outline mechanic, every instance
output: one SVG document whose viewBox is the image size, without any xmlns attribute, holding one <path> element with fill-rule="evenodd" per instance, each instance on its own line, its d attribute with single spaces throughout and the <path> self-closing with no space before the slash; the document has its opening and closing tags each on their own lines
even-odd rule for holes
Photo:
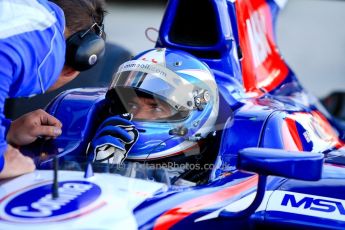
<svg viewBox="0 0 345 230">
<path fill-rule="evenodd" d="M 91 68 L 104 53 L 103 17 L 105 12 L 103 0 L 54 0 L 50 1 L 42 0 L 2 0 L 0 4 L 0 82 L 0 118 L 1 122 L 0 131 L 0 179 L 9 178 L 31 172 L 36 168 L 33 161 L 20 152 L 19 147 L 34 142 L 38 137 L 54 138 L 60 135 L 62 125 L 60 121 L 42 110 L 37 110 L 22 116 L 12 122 L 4 117 L 4 103 L 6 98 L 27 97 L 57 89 L 75 78 L 81 71 Z"/>
<path fill-rule="evenodd" d="M 113 81 L 106 95 L 110 108 L 110 115 L 102 122 L 89 146 L 87 151 L 92 161 L 97 162 L 116 164 L 121 164 L 125 161 L 144 162 L 156 167 L 166 167 L 169 171 L 169 177 L 176 181 L 182 177 L 198 184 L 203 178 L 207 170 L 208 174 L 211 168 L 202 168 L 207 163 L 213 163 L 217 152 L 213 151 L 216 144 L 215 137 L 219 103 L 218 89 L 213 75 L 207 66 L 193 56 L 185 52 L 161 48 L 148 51 L 121 65 L 114 76 Z"/>
</svg>

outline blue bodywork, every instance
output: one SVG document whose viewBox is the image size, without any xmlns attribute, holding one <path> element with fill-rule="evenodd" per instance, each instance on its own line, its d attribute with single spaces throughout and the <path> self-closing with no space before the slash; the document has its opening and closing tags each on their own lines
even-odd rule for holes
<svg viewBox="0 0 345 230">
<path fill-rule="evenodd" d="M 279 59 L 283 74 L 278 80 L 266 85 L 262 82 L 251 84 L 245 74 L 250 47 L 243 47 L 243 40 L 248 39 L 243 35 L 251 21 L 251 16 L 259 12 L 258 20 L 273 28 L 280 9 L 275 0 L 211 0 L 194 1 L 190 0 L 170 0 L 162 22 L 156 47 L 164 47 L 186 51 L 196 56 L 211 68 L 216 78 L 220 93 L 220 109 L 218 122 L 223 128 L 217 135 L 220 143 L 218 148 L 211 151 L 216 157 L 207 183 L 190 187 L 172 186 L 167 190 L 147 199 L 133 210 L 140 229 L 186 228 L 190 227 L 206 229 L 212 228 L 233 229 L 266 228 L 273 227 L 283 229 L 315 229 L 324 228 L 345 229 L 345 152 L 344 147 L 345 133 L 312 95 L 303 88 L 292 70 Z M 85 158 L 86 149 L 96 128 L 104 118 L 100 115 L 104 104 L 106 88 L 71 89 L 60 95 L 48 106 L 47 111 L 59 119 L 63 124 L 63 134 L 53 142 L 61 161 Z M 272 61 L 272 67 L 264 69 L 269 76 L 275 67 L 275 62 L 280 56 L 270 58 L 271 53 L 278 52 L 271 37 L 267 36 L 269 43 L 267 60 Z M 49 159 L 41 160 L 39 167 L 50 168 Z M 247 15 L 249 21 L 243 26 L 242 15 Z M 232 207 L 230 205 L 243 201 L 240 206 Z"/>
</svg>

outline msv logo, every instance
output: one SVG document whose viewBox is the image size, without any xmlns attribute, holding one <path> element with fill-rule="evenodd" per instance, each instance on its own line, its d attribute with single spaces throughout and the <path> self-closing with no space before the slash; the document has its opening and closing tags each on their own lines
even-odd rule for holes
<svg viewBox="0 0 345 230">
<path fill-rule="evenodd" d="M 299 193 L 295 192 L 283 191 L 274 191 L 270 197 L 269 202 L 267 206 L 266 211 L 271 212 L 269 211 L 288 213 L 292 213 L 301 215 L 300 219 L 304 219 L 303 215 L 304 216 L 311 216 L 320 218 L 336 220 L 345 223 L 345 200 L 328 197 Z"/>
<path fill-rule="evenodd" d="M 59 196 L 57 199 L 53 199 L 51 194 L 52 192 L 52 185 L 51 183 L 32 188 L 32 187 L 17 192 L 3 199 L 1 207 L 1 218 L 11 221 L 26 222 L 41 222 L 58 221 L 66 219 L 70 219 L 74 217 L 79 216 L 100 206 L 94 203 L 101 196 L 101 188 L 96 184 L 85 181 L 65 181 L 63 182 L 59 182 Z"/>
<path fill-rule="evenodd" d="M 339 201 L 335 201 L 324 199 L 317 199 L 312 197 L 306 196 L 301 199 L 296 199 L 296 197 L 292 194 L 285 194 L 285 195 L 281 203 L 281 205 L 285 206 L 289 206 L 295 208 L 306 209 L 314 211 L 325 212 L 330 213 L 337 212 L 341 215 L 345 215 L 345 211 L 343 203 Z"/>
</svg>

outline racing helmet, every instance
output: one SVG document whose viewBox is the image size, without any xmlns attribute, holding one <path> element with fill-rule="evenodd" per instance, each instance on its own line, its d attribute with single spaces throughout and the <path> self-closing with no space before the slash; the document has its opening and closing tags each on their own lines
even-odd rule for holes
<svg viewBox="0 0 345 230">
<path fill-rule="evenodd" d="M 113 115 L 125 113 L 133 113 L 132 121 L 139 132 L 139 138 L 128 154 L 127 159 L 138 160 L 156 160 L 186 153 L 198 145 L 198 142 L 214 132 L 218 114 L 219 100 L 218 89 L 213 75 L 208 66 L 187 52 L 162 48 L 156 48 L 140 53 L 129 61 L 122 64 L 114 75 L 111 85 L 107 92 L 106 97 L 110 103 L 110 113 Z M 133 105 L 135 101 L 143 99 L 149 102 L 144 105 L 151 111 L 144 116 L 136 116 L 135 112 L 141 104 Z"/>
</svg>

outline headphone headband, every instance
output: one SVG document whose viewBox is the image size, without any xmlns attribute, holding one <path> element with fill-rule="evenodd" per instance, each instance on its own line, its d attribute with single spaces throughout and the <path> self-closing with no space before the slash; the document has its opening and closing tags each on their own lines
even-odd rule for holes
<svg viewBox="0 0 345 230">
<path fill-rule="evenodd" d="M 95 23 L 91 25 L 85 32 L 86 33 L 84 33 L 80 36 L 83 37 L 93 29 L 96 31 L 94 31 L 98 36 L 102 37 L 103 32 L 104 28 L 104 24 L 98 25 L 98 23 L 94 22 Z"/>
</svg>

